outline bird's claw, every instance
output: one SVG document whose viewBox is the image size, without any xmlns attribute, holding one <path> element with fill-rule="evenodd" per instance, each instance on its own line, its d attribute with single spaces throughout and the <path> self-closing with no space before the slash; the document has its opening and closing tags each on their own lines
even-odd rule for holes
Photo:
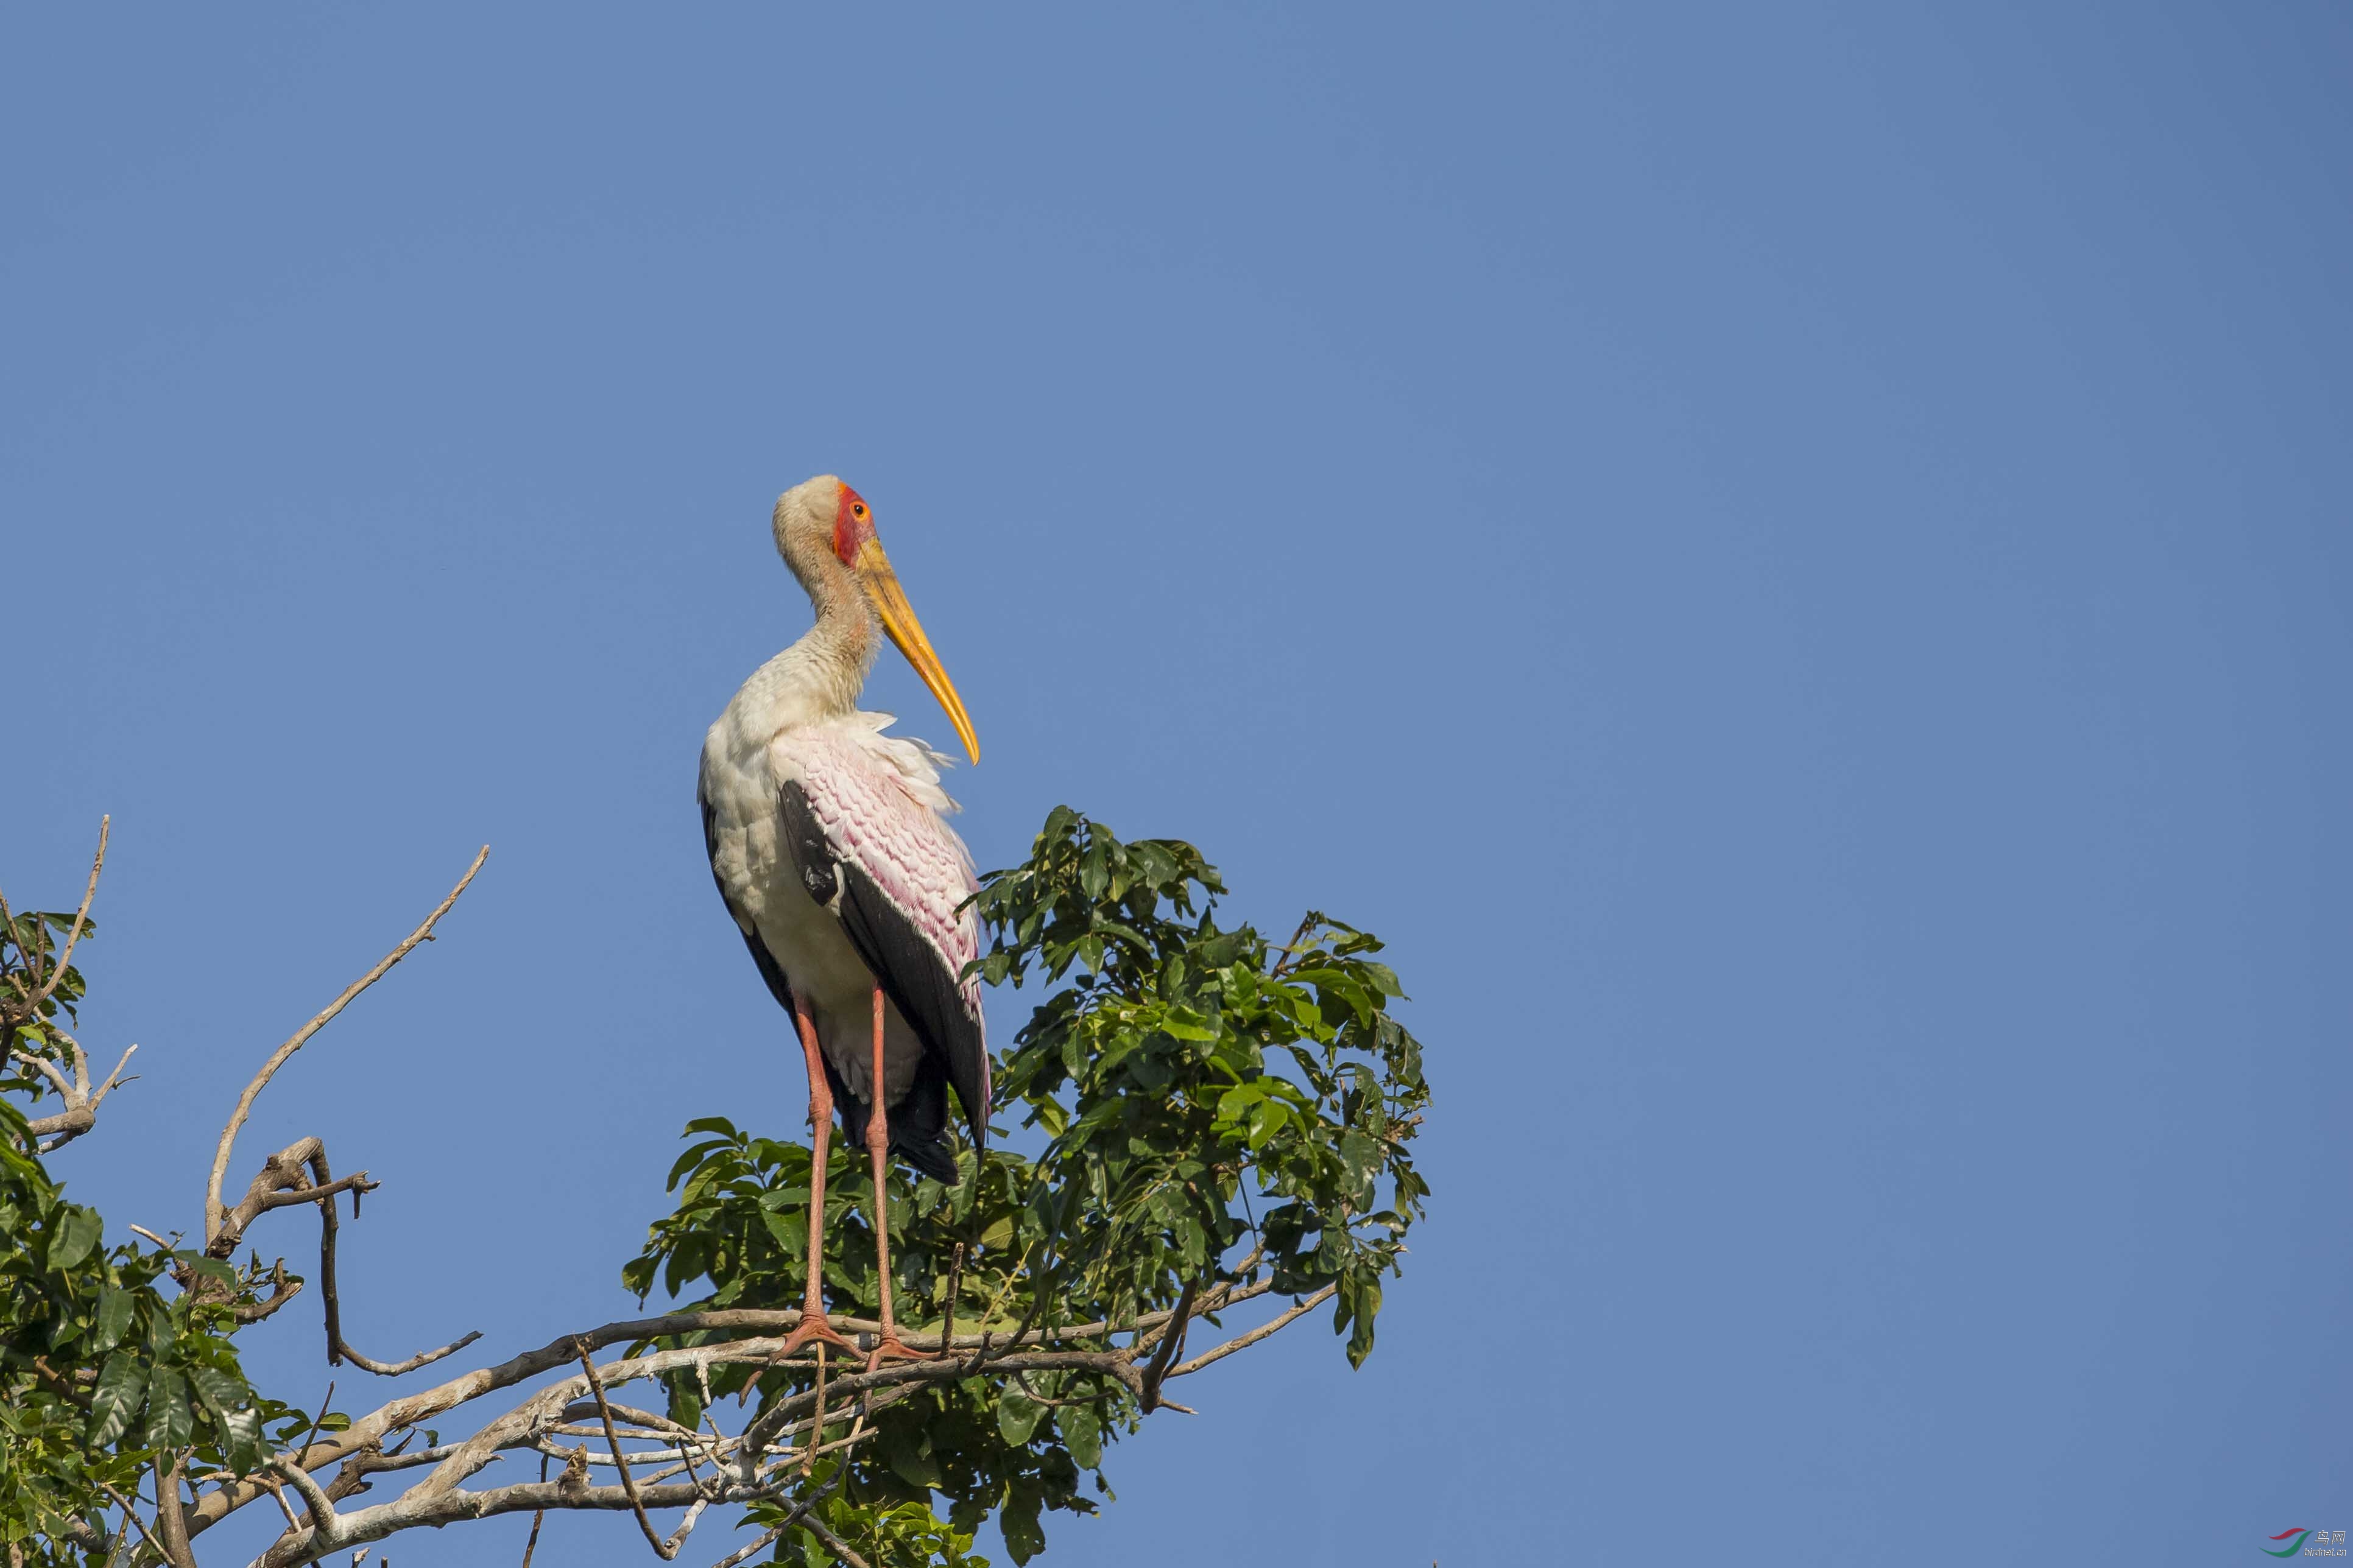
<svg viewBox="0 0 2353 1568">
<path fill-rule="evenodd" d="M 894 1334 L 889 1334 L 881 1339 L 875 1345 L 867 1361 L 866 1369 L 870 1373 L 877 1369 L 886 1360 L 922 1362 L 939 1359 L 937 1352 L 921 1352 L 908 1346 Z"/>
<path fill-rule="evenodd" d="M 772 1363 L 784 1360 L 812 1342 L 821 1342 L 850 1355 L 858 1354 L 857 1347 L 832 1327 L 825 1315 L 805 1316 L 791 1331 L 770 1359 Z"/>
</svg>

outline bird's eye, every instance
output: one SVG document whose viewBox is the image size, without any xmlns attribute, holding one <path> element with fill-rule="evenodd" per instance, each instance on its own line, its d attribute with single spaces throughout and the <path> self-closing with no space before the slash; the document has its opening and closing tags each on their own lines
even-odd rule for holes
<svg viewBox="0 0 2353 1568">
<path fill-rule="evenodd" d="M 866 515 L 867 508 L 861 503 L 853 504 L 853 514 L 861 518 Z"/>
</svg>

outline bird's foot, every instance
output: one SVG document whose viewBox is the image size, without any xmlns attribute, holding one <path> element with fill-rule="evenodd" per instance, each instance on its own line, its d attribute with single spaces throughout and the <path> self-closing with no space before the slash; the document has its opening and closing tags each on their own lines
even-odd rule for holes
<svg viewBox="0 0 2353 1568">
<path fill-rule="evenodd" d="M 887 1360 L 920 1362 L 940 1359 L 936 1352 L 918 1351 L 905 1344 L 897 1335 L 894 1329 L 886 1329 L 882 1336 L 875 1344 L 867 1360 L 866 1371 L 872 1372 Z"/>
<path fill-rule="evenodd" d="M 784 1360 L 813 1342 L 822 1342 L 853 1356 L 858 1353 L 856 1346 L 832 1327 L 825 1314 L 805 1314 L 770 1359 L 771 1363 Z"/>
</svg>

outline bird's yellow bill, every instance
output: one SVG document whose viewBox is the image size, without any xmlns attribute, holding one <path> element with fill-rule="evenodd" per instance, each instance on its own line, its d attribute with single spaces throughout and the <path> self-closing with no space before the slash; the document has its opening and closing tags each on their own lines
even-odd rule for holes
<svg viewBox="0 0 2353 1568">
<path fill-rule="evenodd" d="M 855 569 L 888 635 L 945 710 L 974 764 L 980 760 L 976 736 L 960 697 L 928 641 L 879 542 L 869 536 L 859 547 Z"/>
</svg>

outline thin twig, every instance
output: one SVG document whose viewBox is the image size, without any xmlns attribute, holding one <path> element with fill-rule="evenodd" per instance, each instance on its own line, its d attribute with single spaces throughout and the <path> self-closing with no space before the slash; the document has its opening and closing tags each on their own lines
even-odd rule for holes
<svg viewBox="0 0 2353 1568">
<path fill-rule="evenodd" d="M 1171 1369 L 1167 1376 L 1183 1376 L 1197 1372 L 1220 1359 L 1268 1337 L 1333 1297 L 1336 1290 L 1336 1285 L 1327 1285 L 1266 1323 Z"/>
<path fill-rule="evenodd" d="M 746 1336 L 641 1354 L 606 1369 L 617 1383 L 691 1372 L 700 1380 L 714 1366 L 764 1363 L 802 1315 L 796 1309 L 724 1309 L 617 1321 L 575 1332 L 493 1365 L 470 1370 L 436 1386 L 395 1397 L 335 1433 L 319 1434 L 300 1457 L 309 1469 L 363 1456 L 399 1431 L 415 1429 L 453 1409 L 551 1373 L 574 1360 L 580 1342 L 592 1347 L 653 1342 L 733 1330 Z M 425 1487 L 354 1515 L 353 1544 L 413 1527 L 539 1508 L 628 1508 L 627 1499 L 614 1487 L 608 1501 L 585 1500 L 560 1488 L 541 1491 L 526 1480 L 489 1494 L 459 1491 L 459 1485 L 502 1448 L 529 1446 L 529 1435 L 545 1424 L 539 1395 L 481 1428 L 473 1438 L 431 1449 L 431 1462 L 442 1468 Z M 1097 1322 L 1042 1331 L 1039 1349 L 989 1356 L 992 1370 L 1092 1372 L 1136 1386 L 1143 1352 L 1059 1349 L 1052 1343 L 1155 1328 L 1170 1317 L 1155 1311 L 1122 1323 Z M 961 1360 L 899 1363 L 839 1379 L 828 1376 L 828 1389 L 872 1390 L 875 1407 L 898 1395 L 884 1391 L 970 1376 L 970 1367 Z M 255 1481 L 228 1479 L 206 1490 L 189 1511 L 191 1530 L 199 1532 L 259 1499 L 264 1489 Z M 807 1390 L 789 1399 L 779 1398 L 745 1436 L 743 1461 L 755 1464 L 779 1426 L 812 1406 Z M 1204 1312 L 1245 1300 L 1270 1289 L 1264 1279 L 1237 1289 L 1219 1285 L 1198 1299 Z M 690 1484 L 659 1496 L 640 1488 L 649 1510 L 686 1506 L 702 1493 Z M 996 1331 L 956 1334 L 955 1350 L 993 1346 Z M 837 1316 L 835 1325 L 847 1332 L 871 1331 L 876 1323 Z M 811 1423 L 809 1447 L 823 1447 L 820 1431 Z M 928 1336 L 910 1337 L 918 1349 L 936 1343 Z M 754 1471 L 744 1471 L 741 1485 L 752 1485 Z"/>
<path fill-rule="evenodd" d="M 813 1516 L 804 1514 L 801 1522 L 831 1552 L 847 1564 L 849 1568 L 870 1568 L 864 1559 L 853 1551 L 828 1528 Z"/>
<path fill-rule="evenodd" d="M 520 1568 L 530 1568 L 546 1510 L 543 1508 L 534 1511 L 533 1522 Z M 543 1483 L 547 1479 L 548 1456 L 543 1452 L 539 1479 Z"/>
<path fill-rule="evenodd" d="M 648 1517 L 620 1447 L 610 1407 L 589 1351 L 583 1344 L 577 1352 L 590 1388 L 594 1393 L 605 1431 L 623 1488 L 649 1544 L 665 1563 L 677 1556 L 678 1545 L 666 1545 Z"/>
<path fill-rule="evenodd" d="M 385 1376 L 402 1375 L 455 1353 L 482 1337 L 480 1331 L 470 1331 L 458 1340 L 440 1347 L 420 1352 L 400 1362 L 388 1363 L 377 1362 L 356 1352 L 346 1342 L 339 1342 L 341 1358 L 375 1374 Z"/>
<path fill-rule="evenodd" d="M 821 1339 L 816 1342 L 816 1373 L 813 1413 L 810 1422 L 810 1436 L 802 1452 L 800 1468 L 805 1479 L 809 1474 L 822 1436 L 828 1361 L 826 1342 Z M 780 1402 L 780 1406 L 788 1407 L 786 1402 Z"/>
<path fill-rule="evenodd" d="M 156 1554 L 168 1562 L 169 1556 L 150 1534 L 144 1522 L 139 1519 L 132 1501 L 102 1479 L 99 1479 L 98 1483 L 122 1510 L 125 1517 Z"/>
<path fill-rule="evenodd" d="M 28 998 L 28 1005 L 35 1010 L 50 996 L 69 967 L 73 951 L 83 934 L 87 917 L 105 861 L 111 816 L 102 816 L 98 846 L 85 891 L 66 940 L 48 969 L 47 980 Z"/>
<path fill-rule="evenodd" d="M 490 848 L 484 846 L 448 895 L 405 941 L 278 1047 L 243 1092 L 218 1142 L 209 1176 L 205 1214 L 207 1243 L 226 1218 L 220 1195 L 237 1135 L 259 1094 L 288 1058 L 362 993 L 371 986 L 421 942 L 431 938 L 434 926 L 447 914 L 483 865 Z"/>
<path fill-rule="evenodd" d="M 452 1354 L 480 1338 L 480 1331 L 473 1331 L 441 1347 L 418 1352 L 398 1363 L 382 1363 L 360 1353 L 342 1336 L 335 1255 L 339 1219 L 333 1194 L 349 1185 L 356 1209 L 359 1193 L 368 1188 L 364 1173 L 344 1182 L 332 1179 L 322 1142 L 311 1138 L 308 1162 L 315 1180 L 298 1201 L 316 1201 L 322 1215 L 322 1254 L 321 1279 L 324 1324 L 330 1365 L 347 1362 L 380 1376 L 399 1376 Z M 254 1202 L 250 1195 L 239 1213 Z"/>
<path fill-rule="evenodd" d="M 1162 1381 L 1174 1356 L 1185 1338 L 1198 1292 L 1198 1277 L 1187 1280 L 1180 1292 L 1169 1327 L 1163 1335 L 1144 1374 L 1139 1403 L 1143 1412 L 1148 1414 L 1155 1407 Z"/>
<path fill-rule="evenodd" d="M 1304 915 L 1291 942 L 1280 950 L 1283 956 L 1278 960 L 1270 972 L 1269 978 L 1280 978 L 1296 961 L 1300 945 L 1313 929 L 1324 919 L 1319 912 L 1311 910 Z"/>
<path fill-rule="evenodd" d="M 958 1240 L 953 1251 L 941 1337 L 942 1354 L 952 1353 L 956 1300 L 966 1248 L 964 1242 Z"/>
<path fill-rule="evenodd" d="M 314 1415 L 310 1429 L 301 1446 L 293 1451 L 297 1464 L 307 1460 L 310 1449 L 316 1438 L 324 1415 L 328 1411 L 335 1386 L 335 1380 L 331 1377 L 322 1394 L 318 1412 Z"/>
<path fill-rule="evenodd" d="M 236 1303 L 232 1309 L 234 1320 L 241 1325 L 262 1321 L 273 1315 L 301 1290 L 304 1281 L 287 1275 L 282 1258 L 273 1264 L 271 1272 L 272 1294 L 264 1300 Z"/>
<path fill-rule="evenodd" d="M 744 1547 L 713 1563 L 711 1568 L 737 1568 L 782 1536 L 787 1527 L 780 1525 L 771 1529 Z"/>
</svg>

